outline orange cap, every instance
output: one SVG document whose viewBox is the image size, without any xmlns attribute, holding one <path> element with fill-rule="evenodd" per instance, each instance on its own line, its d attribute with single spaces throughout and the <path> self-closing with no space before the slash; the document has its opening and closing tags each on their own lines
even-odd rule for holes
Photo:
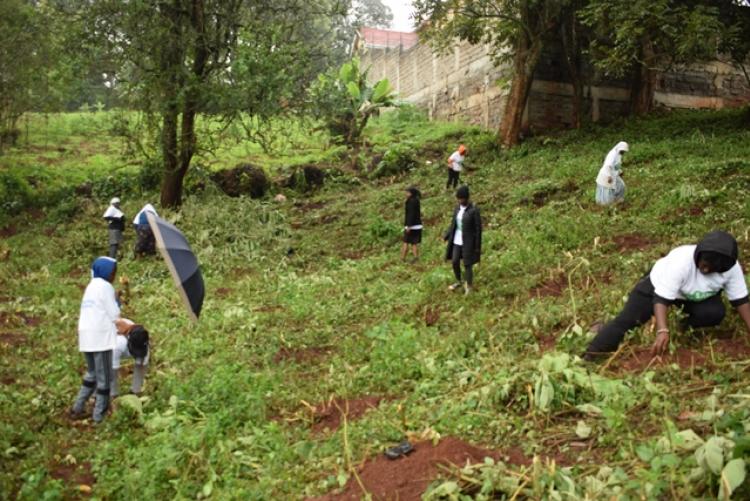
<svg viewBox="0 0 750 501">
<path fill-rule="evenodd" d="M 466 149 L 465 145 L 461 144 L 458 149 L 458 152 L 463 155 L 467 150 Z"/>
</svg>

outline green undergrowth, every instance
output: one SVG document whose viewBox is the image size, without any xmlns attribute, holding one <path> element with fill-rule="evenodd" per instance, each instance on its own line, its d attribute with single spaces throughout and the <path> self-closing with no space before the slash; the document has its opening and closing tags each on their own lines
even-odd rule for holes
<svg viewBox="0 0 750 501">
<path fill-rule="evenodd" d="M 516 494 L 529 499 L 708 499 L 734 491 L 737 500 L 750 494 L 744 480 L 744 462 L 750 455 L 747 361 L 714 349 L 710 341 L 675 335 L 671 350 L 692 350 L 707 360 L 682 369 L 674 363 L 623 371 L 616 365 L 585 365 L 578 358 L 590 337 L 589 326 L 618 312 L 629 289 L 657 258 L 676 245 L 693 242 L 709 229 L 724 228 L 738 237 L 742 256 L 749 255 L 750 133 L 739 111 L 673 113 L 529 140 L 511 151 L 496 150 L 490 133 L 457 124 L 431 123 L 407 113 L 384 114 L 367 129 L 373 153 L 407 143 L 416 163 L 404 174 L 356 182 L 333 182 L 308 197 L 292 193 L 284 203 L 225 197 L 213 188 L 189 196 L 180 211 L 163 213 L 186 233 L 201 264 L 208 292 L 199 324 L 191 326 L 161 258 L 133 259 L 133 232 L 128 228 L 119 273 L 129 278 L 131 298 L 123 314 L 145 324 L 152 334 L 152 364 L 141 401 L 125 400 L 102 425 L 74 424 L 65 417 L 84 368 L 75 342 L 78 308 L 92 258 L 106 251 L 106 226 L 100 218 L 107 199 L 78 197 L 44 214 L 21 214 L 0 244 L 0 348 L 4 362 L 0 368 L 0 493 L 23 499 L 69 499 L 90 488 L 97 498 L 302 499 L 340 489 L 360 463 L 409 433 L 452 436 L 495 451 L 521 450 L 529 465 L 491 461 L 447 473 L 429 488 L 430 499 L 506 499 Z M 466 297 L 446 290 L 452 279 L 441 239 L 455 201 L 445 186 L 445 160 L 459 142 L 468 145 L 467 170 L 462 175 L 482 213 L 485 228 L 482 261 L 476 268 L 476 293 Z M 632 145 L 624 163 L 627 204 L 603 210 L 594 204 L 594 178 L 607 151 L 621 139 Z M 402 263 L 398 256 L 405 186 L 414 184 L 422 191 L 424 235 L 419 263 Z M 378 408 L 333 431 L 313 430 L 311 407 L 333 398 L 384 397 Z M 742 342 L 746 334 L 740 319 L 730 313 L 718 334 Z M 646 329 L 630 334 L 622 356 L 652 341 Z M 154 192 L 123 198 L 123 209 L 130 218 Z"/>
</svg>

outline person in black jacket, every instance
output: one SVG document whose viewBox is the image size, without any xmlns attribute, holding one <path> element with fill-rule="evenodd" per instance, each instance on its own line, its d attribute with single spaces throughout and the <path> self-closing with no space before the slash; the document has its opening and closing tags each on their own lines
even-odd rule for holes
<svg viewBox="0 0 750 501">
<path fill-rule="evenodd" d="M 447 243 L 446 254 L 446 261 L 451 259 L 456 282 L 449 287 L 450 290 L 456 290 L 461 287 L 461 260 L 463 260 L 465 272 L 465 294 L 469 294 L 472 290 L 473 280 L 472 266 L 480 262 L 481 248 L 482 224 L 479 209 L 469 201 L 469 190 L 467 186 L 460 186 L 455 193 L 459 204 L 454 211 L 450 227 L 444 235 L 444 239 Z"/>
<path fill-rule="evenodd" d="M 419 257 L 418 245 L 421 241 L 422 226 L 420 204 L 420 193 L 416 187 L 412 186 L 406 189 L 404 232 L 401 256 L 402 260 L 405 260 L 408 250 L 410 244 L 415 262 Z"/>
</svg>

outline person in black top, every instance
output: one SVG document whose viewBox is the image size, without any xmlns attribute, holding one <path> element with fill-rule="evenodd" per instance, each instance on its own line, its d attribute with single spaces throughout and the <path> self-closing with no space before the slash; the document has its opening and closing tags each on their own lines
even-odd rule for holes
<svg viewBox="0 0 750 501">
<path fill-rule="evenodd" d="M 120 199 L 116 197 L 111 200 L 110 205 L 104 213 L 103 218 L 108 221 L 108 229 L 109 237 L 108 241 L 109 247 L 109 257 L 116 259 L 119 245 L 123 239 L 123 232 L 125 228 L 125 215 L 120 209 Z"/>
<path fill-rule="evenodd" d="M 416 187 L 410 185 L 406 190 L 404 233 L 401 254 L 401 259 L 405 261 L 409 245 L 411 246 L 415 262 L 419 257 L 418 245 L 421 241 L 422 227 L 420 203 L 420 193 Z"/>
<path fill-rule="evenodd" d="M 451 260 L 456 282 L 449 287 L 450 290 L 456 290 L 461 287 L 461 260 L 463 260 L 465 272 L 465 283 L 464 288 L 467 295 L 471 292 L 473 283 L 473 265 L 480 262 L 481 248 L 482 224 L 479 209 L 469 201 L 469 190 L 467 186 L 460 186 L 455 193 L 459 204 L 454 211 L 450 227 L 444 235 L 444 239 L 447 243 L 446 260 Z"/>
</svg>

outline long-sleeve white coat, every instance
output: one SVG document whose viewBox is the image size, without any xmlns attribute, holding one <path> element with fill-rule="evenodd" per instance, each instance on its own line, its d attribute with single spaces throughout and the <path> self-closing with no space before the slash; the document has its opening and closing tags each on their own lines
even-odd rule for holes
<svg viewBox="0 0 750 501">
<path fill-rule="evenodd" d="M 622 153 L 629 150 L 627 142 L 621 141 L 608 153 L 600 170 L 596 179 L 597 184 L 604 187 L 614 189 L 616 185 L 616 179 L 619 177 L 621 169 Z"/>
</svg>

